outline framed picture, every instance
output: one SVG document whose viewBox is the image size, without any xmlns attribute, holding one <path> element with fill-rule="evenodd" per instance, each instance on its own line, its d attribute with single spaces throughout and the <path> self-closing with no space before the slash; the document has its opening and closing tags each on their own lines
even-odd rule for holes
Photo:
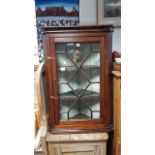
<svg viewBox="0 0 155 155">
<path fill-rule="evenodd" d="M 75 25 L 79 25 L 79 0 L 40 0 L 35 0 L 36 21 L 37 31 L 38 42 L 39 60 L 40 62 L 44 61 L 44 54 L 43 39 L 43 27 L 46 26 L 66 26 Z"/>
<path fill-rule="evenodd" d="M 98 7 L 98 24 L 111 24 L 115 26 L 121 26 L 121 0 L 97 0 L 98 4 L 97 3 Z"/>
<path fill-rule="evenodd" d="M 54 26 L 71 25 L 75 25 L 79 24 L 79 0 L 44 0 L 35 0 L 36 11 L 36 15 L 37 21 L 38 22 L 43 25 L 48 26 Z"/>
</svg>

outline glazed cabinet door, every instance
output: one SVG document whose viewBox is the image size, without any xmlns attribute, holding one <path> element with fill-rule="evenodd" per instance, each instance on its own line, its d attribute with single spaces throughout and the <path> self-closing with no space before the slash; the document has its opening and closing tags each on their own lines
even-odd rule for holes
<svg viewBox="0 0 155 155">
<path fill-rule="evenodd" d="M 57 68 L 57 75 L 58 82 L 57 80 L 58 96 L 57 94 L 59 105 L 58 103 L 59 109 L 58 108 L 60 121 L 81 120 L 100 120 L 100 47 L 100 42 L 69 42 L 65 43 L 55 43 L 55 49 Z"/>
<path fill-rule="evenodd" d="M 46 51 L 46 69 L 48 85 L 48 101 L 49 123 L 50 128 L 93 128 L 97 127 L 101 128 L 106 123 L 107 119 L 107 108 L 108 100 L 107 98 L 108 76 L 107 62 L 108 52 L 105 47 L 105 42 L 104 37 L 97 36 L 95 37 L 72 37 L 68 38 L 58 37 L 54 38 L 49 36 L 45 37 Z"/>
</svg>

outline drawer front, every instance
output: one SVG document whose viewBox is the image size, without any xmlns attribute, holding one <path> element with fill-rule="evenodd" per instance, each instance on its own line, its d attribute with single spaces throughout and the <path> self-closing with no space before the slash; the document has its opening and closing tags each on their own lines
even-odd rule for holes
<svg viewBox="0 0 155 155">
<path fill-rule="evenodd" d="M 52 144 L 52 143 L 48 145 L 49 153 L 49 155 L 106 155 L 106 143 L 104 142 L 90 143 L 92 142 L 87 142 L 85 143 L 78 143 L 70 144 L 72 143 L 58 144 Z"/>
</svg>

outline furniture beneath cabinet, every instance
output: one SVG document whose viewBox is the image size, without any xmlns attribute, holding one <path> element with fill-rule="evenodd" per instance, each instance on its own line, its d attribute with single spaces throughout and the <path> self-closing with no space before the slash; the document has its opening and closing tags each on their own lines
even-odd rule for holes
<svg viewBox="0 0 155 155">
<path fill-rule="evenodd" d="M 121 73 L 120 71 L 121 67 L 119 63 L 114 63 L 113 68 L 113 72 L 112 70 L 113 76 L 113 135 L 114 133 L 113 138 L 113 154 L 111 155 L 121 155 Z"/>
<path fill-rule="evenodd" d="M 88 133 L 84 134 L 70 134 L 52 135 L 53 134 L 47 135 L 47 138 L 49 155 L 106 155 L 106 146 L 107 142 L 106 142 L 108 138 L 108 134 L 106 133 L 94 133 L 89 134 Z"/>
<path fill-rule="evenodd" d="M 34 139 L 36 137 L 38 129 L 39 129 L 41 120 L 40 117 L 40 111 L 37 98 L 36 87 L 36 83 L 35 85 L 36 81 L 36 77 L 37 71 L 38 66 L 35 65 L 34 68 Z"/>
<path fill-rule="evenodd" d="M 46 101 L 46 96 L 47 92 L 46 94 L 45 82 L 45 78 L 44 63 L 40 63 L 42 64 L 39 64 L 37 68 L 35 67 L 36 68 L 34 73 L 35 73 L 34 75 L 35 79 L 34 83 L 35 89 L 34 88 L 35 96 L 35 102 L 37 105 L 37 109 L 39 109 L 39 115 L 40 113 L 39 117 L 36 118 L 40 120 L 40 122 L 39 129 L 41 130 L 41 134 L 40 137 L 36 137 L 39 138 L 39 141 L 41 141 L 41 145 L 40 148 L 35 149 L 34 151 L 34 155 L 48 155 L 47 151 L 46 140 L 47 123 L 46 121 L 47 117 L 46 112 L 46 104 L 44 103 L 46 103 L 45 99 Z"/>
</svg>

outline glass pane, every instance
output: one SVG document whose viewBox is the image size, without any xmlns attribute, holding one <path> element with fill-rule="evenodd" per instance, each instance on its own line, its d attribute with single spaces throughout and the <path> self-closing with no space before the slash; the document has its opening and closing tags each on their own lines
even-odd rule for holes
<svg viewBox="0 0 155 155">
<path fill-rule="evenodd" d="M 99 119 L 100 117 L 100 112 L 93 112 L 93 119 Z"/>
<path fill-rule="evenodd" d="M 92 113 L 92 119 L 99 119 L 100 117 L 99 113 L 100 115 L 100 98 L 99 94 L 96 93 L 95 95 L 95 92 L 93 96 L 92 94 L 89 98 L 84 96 L 83 99 L 83 100 L 85 103 L 89 108 L 87 109 L 90 109 Z"/>
<path fill-rule="evenodd" d="M 66 68 L 64 67 L 73 66 L 73 64 L 71 60 L 67 58 L 69 57 L 65 56 L 67 55 L 63 53 L 64 54 L 57 54 L 57 64 L 59 68 L 59 69 L 63 70 Z"/>
<path fill-rule="evenodd" d="M 67 83 L 70 76 L 70 75 L 74 73 L 74 71 L 70 70 L 70 71 L 65 68 L 66 67 L 61 67 L 59 68 L 58 69 L 58 76 L 59 74 L 58 82 L 61 83 Z"/>
<path fill-rule="evenodd" d="M 72 90 L 78 95 L 80 95 L 84 90 L 85 89 L 89 86 L 89 82 L 87 78 L 88 77 L 86 77 L 79 71 L 77 71 L 70 80 L 69 78 L 69 84 Z"/>
<path fill-rule="evenodd" d="M 56 46 L 56 54 L 58 70 L 58 82 L 59 100 L 59 104 L 60 120 L 63 121 L 73 120 L 80 119 L 100 119 L 100 43 L 96 42 L 92 43 L 57 43 Z"/>
<path fill-rule="evenodd" d="M 100 68 L 99 67 L 95 67 L 87 68 L 87 69 L 83 67 L 82 66 L 83 71 L 88 77 L 91 82 L 100 82 Z"/>
<path fill-rule="evenodd" d="M 65 113 L 60 113 L 60 120 L 64 121 L 65 119 L 67 122 L 68 118 L 67 112 L 63 112 Z"/>
<path fill-rule="evenodd" d="M 100 52 L 100 47 L 101 49 L 100 44 L 101 43 L 92 43 L 92 50 L 93 52 L 97 51 L 95 52 Z"/>
<path fill-rule="evenodd" d="M 65 44 L 63 43 L 58 43 L 60 44 L 56 44 L 56 53 L 64 53 L 65 51 Z"/>
<path fill-rule="evenodd" d="M 69 93 L 67 92 L 72 91 L 71 88 L 67 85 L 69 84 L 59 84 L 58 90 L 59 88 L 59 94 L 60 96 L 66 94 L 64 93 Z"/>
<path fill-rule="evenodd" d="M 63 97 L 58 101 L 61 103 L 60 106 L 60 120 L 68 120 L 71 118 L 69 117 L 74 117 L 74 115 L 78 114 L 78 108 L 74 106 L 71 110 L 73 111 L 70 111 L 70 108 L 72 105 L 76 100 L 77 99 L 73 99 L 71 100 L 67 99 L 64 97 L 63 99 Z"/>
<path fill-rule="evenodd" d="M 93 83 L 86 89 L 89 91 L 100 94 L 100 83 Z"/>
<path fill-rule="evenodd" d="M 100 53 L 91 53 L 85 62 L 84 61 L 83 67 L 87 66 L 90 67 L 88 66 L 93 67 L 99 67 L 100 63 Z"/>
<path fill-rule="evenodd" d="M 76 105 L 75 103 L 73 107 L 69 112 L 69 118 L 72 119 L 89 119 L 90 117 L 90 111 L 86 108 L 85 107 L 82 101 L 80 100 L 79 99 L 76 103 Z"/>
<path fill-rule="evenodd" d="M 75 65 L 80 65 L 86 58 L 88 54 L 89 56 L 90 50 L 90 43 L 67 43 L 66 46 L 66 53 L 68 56 L 72 61 Z"/>
</svg>

